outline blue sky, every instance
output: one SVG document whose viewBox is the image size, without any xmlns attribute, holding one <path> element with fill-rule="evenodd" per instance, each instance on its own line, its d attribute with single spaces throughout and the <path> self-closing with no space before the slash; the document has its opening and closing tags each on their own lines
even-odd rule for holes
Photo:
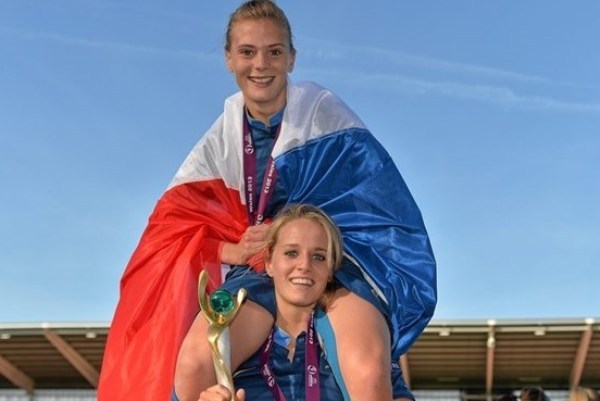
<svg viewBox="0 0 600 401">
<path fill-rule="evenodd" d="M 386 0 L 364 3 L 341 0 L 278 1 L 291 20 L 298 57 L 292 81 L 314 80 L 336 92 L 357 112 L 392 155 L 422 210 L 438 262 L 439 301 L 435 319 L 575 318 L 600 315 L 600 102 L 599 1 L 437 1 L 415 2 Z M 226 20 L 239 1 L 93 0 L 0 0 L 0 178 L 4 188 L 0 196 L 0 322 L 110 321 L 117 301 L 119 279 L 155 204 L 185 156 L 222 110 L 223 100 L 237 89 L 224 66 L 222 48 Z"/>
</svg>

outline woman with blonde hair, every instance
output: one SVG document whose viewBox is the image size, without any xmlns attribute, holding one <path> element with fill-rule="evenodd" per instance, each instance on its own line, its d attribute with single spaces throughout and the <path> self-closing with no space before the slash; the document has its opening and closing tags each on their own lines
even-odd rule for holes
<svg viewBox="0 0 600 401">
<path fill-rule="evenodd" d="M 591 388 L 585 387 L 578 387 L 571 390 L 569 397 L 569 401 L 600 401 L 600 397 L 599 392 Z"/>
</svg>

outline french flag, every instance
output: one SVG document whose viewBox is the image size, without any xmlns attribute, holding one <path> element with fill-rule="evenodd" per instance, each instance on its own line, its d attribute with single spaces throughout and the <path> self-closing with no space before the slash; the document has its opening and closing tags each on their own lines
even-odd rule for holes
<svg viewBox="0 0 600 401">
<path fill-rule="evenodd" d="M 248 225 L 243 174 L 242 137 L 244 106 L 242 94 L 238 93 L 226 100 L 224 111 L 189 154 L 157 205 L 121 280 L 120 298 L 111 326 L 105 350 L 98 392 L 98 401 L 168 400 L 172 389 L 172 381 L 179 347 L 193 319 L 199 311 L 197 288 L 200 270 L 207 270 L 210 276 L 209 291 L 214 290 L 222 281 L 219 246 L 222 241 L 238 242 Z M 387 305 L 393 330 L 393 352 L 399 358 L 418 337 L 433 315 L 437 298 L 435 261 L 421 214 L 402 178 L 389 155 L 355 114 L 336 95 L 312 82 L 288 86 L 288 98 L 279 137 L 272 152 L 278 174 L 278 180 L 285 190 L 289 203 L 311 203 L 324 209 L 338 224 L 344 237 L 345 252 L 360 268 L 365 278 Z"/>
</svg>

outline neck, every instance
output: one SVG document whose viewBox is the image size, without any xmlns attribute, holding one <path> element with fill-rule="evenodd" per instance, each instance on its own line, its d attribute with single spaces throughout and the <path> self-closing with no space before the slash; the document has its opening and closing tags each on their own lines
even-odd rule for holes
<svg viewBox="0 0 600 401">
<path fill-rule="evenodd" d="M 249 113 L 252 118 L 256 120 L 260 121 L 268 127 L 272 124 L 270 124 L 270 118 L 282 109 L 285 105 L 285 100 L 276 104 L 264 105 L 253 103 L 246 102 L 246 106 Z"/>
<path fill-rule="evenodd" d="M 306 331 L 309 320 L 314 309 L 313 307 L 305 308 L 291 307 L 287 308 L 283 307 L 282 309 L 278 304 L 276 321 L 277 325 L 293 338 L 295 339 L 301 332 Z"/>
<path fill-rule="evenodd" d="M 261 113 L 257 112 L 254 110 L 250 110 L 250 108 L 247 109 L 249 109 L 249 113 L 252 118 L 261 122 L 264 124 L 268 127 L 270 126 L 270 118 L 274 113 L 271 114 L 267 113 Z"/>
</svg>

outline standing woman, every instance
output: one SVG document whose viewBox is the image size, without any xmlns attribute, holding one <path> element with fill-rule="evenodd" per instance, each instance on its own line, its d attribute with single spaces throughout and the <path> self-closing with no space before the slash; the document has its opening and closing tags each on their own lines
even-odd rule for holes
<svg viewBox="0 0 600 401">
<path fill-rule="evenodd" d="M 337 96 L 313 83 L 290 85 L 287 75 L 293 70 L 296 54 L 288 21 L 282 10 L 269 0 L 246 1 L 232 14 L 227 30 L 225 52 L 227 65 L 242 90 L 225 101 L 225 110 L 188 156 L 153 212 L 147 228 L 121 280 L 121 297 L 109 334 L 99 389 L 99 400 L 168 399 L 180 344 L 175 389 L 181 400 L 196 400 L 200 392 L 216 382 L 206 342 L 206 323 L 201 316 L 194 320 L 198 310 L 196 292 L 199 270 L 209 270 L 212 290 L 221 283 L 221 264 L 233 265 L 225 284 L 231 288 L 247 287 L 250 296 L 231 328 L 232 364 L 235 369 L 260 347 L 273 325 L 275 314 L 274 290 L 265 288 L 255 272 L 239 265 L 248 265 L 255 249 L 263 243 L 267 226 L 261 223 L 287 203 L 310 203 L 321 207 L 333 218 L 343 234 L 347 261 L 334 277 L 340 286 L 328 315 L 335 333 L 341 371 L 352 400 L 392 399 L 390 368 L 415 340 L 432 317 L 436 301 L 435 261 L 421 215 L 391 158 L 355 114 Z M 393 396 L 411 397 L 410 392 L 400 391 Z"/>
</svg>

